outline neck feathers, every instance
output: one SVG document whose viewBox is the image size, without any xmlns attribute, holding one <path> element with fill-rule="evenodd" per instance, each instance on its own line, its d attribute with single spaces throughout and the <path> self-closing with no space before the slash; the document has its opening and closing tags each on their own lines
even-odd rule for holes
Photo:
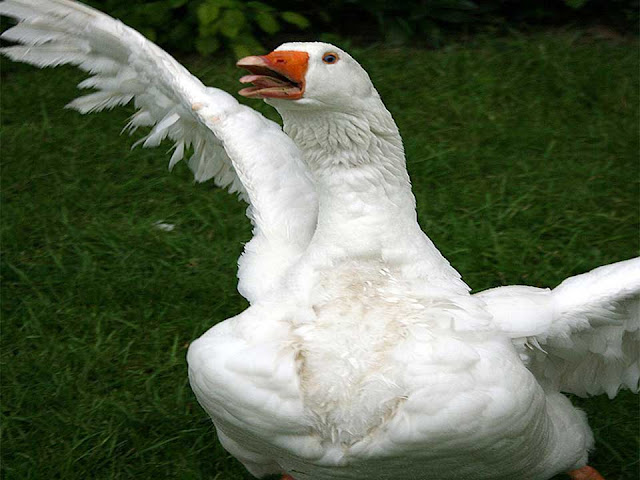
<svg viewBox="0 0 640 480">
<path fill-rule="evenodd" d="M 324 207 L 320 213 L 319 228 L 323 229 L 328 221 L 332 225 L 342 224 L 348 226 L 354 222 L 367 221 L 362 217 L 376 218 L 381 227 L 387 218 L 400 216 L 415 221 L 415 203 L 406 167 L 401 137 L 391 115 L 378 97 L 372 97 L 367 108 L 360 108 L 347 112 L 314 110 L 310 111 L 288 111 L 283 115 L 285 132 L 292 138 L 302 151 L 304 159 L 315 179 L 319 200 Z"/>
<path fill-rule="evenodd" d="M 354 167 L 370 164 L 393 170 L 397 173 L 405 172 L 406 177 L 404 154 L 401 137 L 391 115 L 384 106 L 379 98 L 373 97 L 366 108 L 348 112 L 313 110 L 309 111 L 295 110 L 283 112 L 284 130 L 295 142 L 303 152 L 307 164 L 316 176 L 326 174 L 335 167 Z"/>
</svg>

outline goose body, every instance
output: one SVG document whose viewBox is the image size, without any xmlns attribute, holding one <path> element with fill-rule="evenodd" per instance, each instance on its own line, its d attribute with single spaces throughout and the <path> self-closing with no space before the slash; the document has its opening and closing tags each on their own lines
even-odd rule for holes
<svg viewBox="0 0 640 480">
<path fill-rule="evenodd" d="M 400 134 L 364 69 L 346 52 L 326 43 L 288 43 L 266 56 L 243 58 L 238 65 L 250 71 L 241 81 L 254 84 L 239 93 L 268 101 L 283 116 L 284 130 L 220 90 L 205 87 L 166 53 L 123 24 L 97 11 L 68 0 L 8 0 L 0 3 L 0 13 L 20 20 L 2 36 L 27 45 L 3 48 L 4 55 L 42 67 L 72 62 L 95 76 L 82 84 L 100 90 L 69 104 L 84 113 L 134 101 L 137 108 L 130 127 L 151 126 L 143 146 L 157 146 L 164 137 L 176 142 L 170 166 L 181 160 L 190 145 L 195 151 L 189 162 L 197 180 L 211 179 L 238 192 L 250 204 L 247 213 L 255 230 L 239 262 L 239 290 L 251 304 L 247 310 L 214 326 L 189 346 L 189 381 L 201 405 L 214 422 L 220 443 L 254 475 L 286 474 L 298 480 L 363 479 L 547 479 L 558 473 L 584 470 L 593 440 L 586 418 L 562 393 L 615 395 L 620 388 L 639 389 L 640 259 L 627 260 L 570 278 L 552 291 L 523 286 L 502 287 L 475 295 L 419 227 Z"/>
<path fill-rule="evenodd" d="M 558 392 L 545 392 L 521 360 L 509 339 L 491 326 L 484 303 L 473 297 L 417 287 L 398 278 L 396 270 L 375 263 L 356 266 L 348 263 L 327 276 L 319 273 L 319 298 L 309 309 L 301 308 L 293 291 L 289 308 L 257 304 L 240 315 L 214 327 L 189 347 L 190 384 L 204 407 L 213 419 L 222 445 L 258 477 L 286 471 L 296 479 L 395 479 L 401 471 L 403 477 L 419 479 L 541 479 L 585 465 L 592 438 L 585 416 Z"/>
</svg>

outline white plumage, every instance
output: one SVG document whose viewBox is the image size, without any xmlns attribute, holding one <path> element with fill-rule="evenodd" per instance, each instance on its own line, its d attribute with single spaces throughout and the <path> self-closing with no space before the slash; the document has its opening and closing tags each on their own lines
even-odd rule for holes
<svg viewBox="0 0 640 480">
<path fill-rule="evenodd" d="M 606 394 L 612 399 L 621 387 L 637 390 L 640 376 L 639 363 L 640 335 L 638 294 L 640 290 L 639 265 L 638 258 L 598 268 L 588 273 L 569 278 L 552 290 L 521 286 L 498 287 L 478 294 L 486 303 L 496 325 L 514 341 L 528 366 L 545 387 L 582 396 Z"/>
<path fill-rule="evenodd" d="M 191 345 L 188 356 L 190 381 L 197 398 L 214 421 L 221 443 L 256 476 L 282 472 L 301 479 L 496 479 L 543 479 L 584 466 L 593 441 L 586 419 L 560 392 L 615 395 L 620 388 L 639 389 L 640 259 L 628 260 L 568 279 L 552 290 L 521 286 L 501 287 L 470 296 L 470 290 L 418 226 L 400 134 L 365 71 L 346 52 L 326 43 L 287 43 L 268 56 L 244 59 L 239 63 L 252 73 L 242 81 L 255 83 L 242 94 L 267 99 L 282 115 L 285 131 L 221 90 L 205 87 L 172 58 L 136 32 L 100 12 L 68 0 L 8 0 L 0 3 L 0 13 L 20 20 L 2 36 L 23 44 L 2 49 L 6 56 L 42 67 L 72 63 L 93 75 L 79 86 L 98 90 L 68 104 L 84 114 L 134 101 L 137 111 L 125 128 L 153 127 L 140 142 L 145 147 L 158 146 L 166 137 L 175 143 L 170 169 L 192 149 L 189 165 L 198 181 L 210 180 L 239 193 L 250 205 L 247 212 L 255 230 L 239 262 L 239 290 L 252 304 L 246 311 L 213 327 Z"/>
</svg>

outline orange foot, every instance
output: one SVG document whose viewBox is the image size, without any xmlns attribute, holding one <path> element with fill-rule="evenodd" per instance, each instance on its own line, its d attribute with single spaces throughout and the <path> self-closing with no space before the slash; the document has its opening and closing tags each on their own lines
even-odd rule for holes
<svg viewBox="0 0 640 480">
<path fill-rule="evenodd" d="M 294 478 L 287 474 L 286 474 L 281 477 L 281 480 L 295 480 Z"/>
<path fill-rule="evenodd" d="M 604 478 L 593 468 L 589 466 L 586 466 L 579 469 L 568 472 L 568 475 L 574 480 L 604 480 Z"/>
</svg>

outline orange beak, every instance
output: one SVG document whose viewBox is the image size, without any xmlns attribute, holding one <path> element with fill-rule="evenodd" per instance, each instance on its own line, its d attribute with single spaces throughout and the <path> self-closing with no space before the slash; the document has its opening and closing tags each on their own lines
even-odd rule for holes
<svg viewBox="0 0 640 480">
<path fill-rule="evenodd" d="M 305 87 L 305 76 L 307 71 L 309 55 L 305 52 L 295 51 L 275 51 L 265 56 L 250 56 L 237 61 L 237 66 L 248 70 L 252 74 L 244 76 L 240 79 L 240 83 L 253 83 L 252 87 L 243 88 L 238 94 L 251 98 L 276 98 L 296 100 L 302 98 Z"/>
</svg>

